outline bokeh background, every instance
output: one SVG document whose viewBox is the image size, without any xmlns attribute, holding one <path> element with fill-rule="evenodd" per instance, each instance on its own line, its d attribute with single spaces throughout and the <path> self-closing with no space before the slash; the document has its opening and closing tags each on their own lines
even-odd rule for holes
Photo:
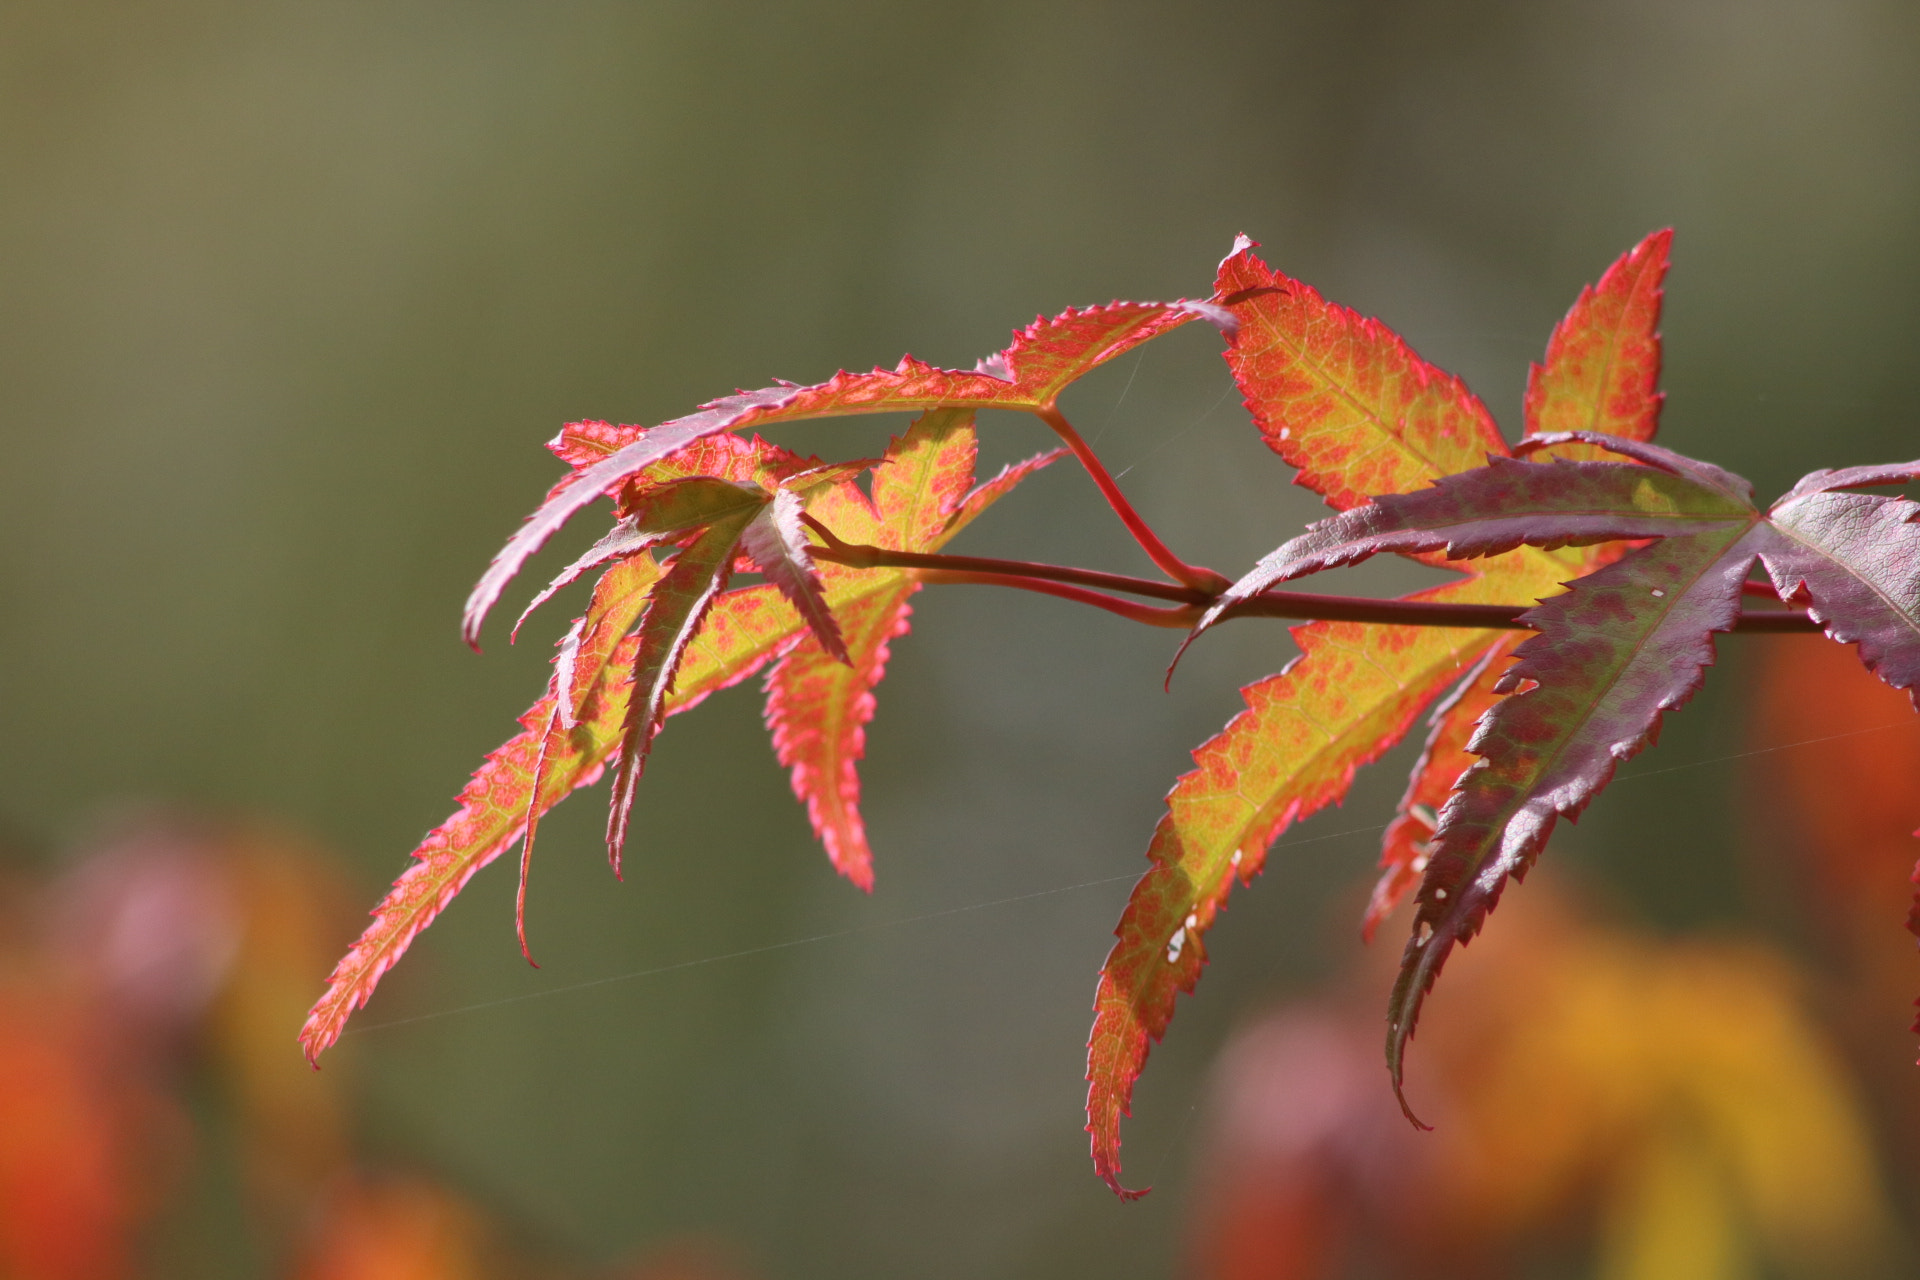
<svg viewBox="0 0 1920 1280">
<path fill-rule="evenodd" d="M 251 928 L 318 940 L 280 960 L 284 1053 L 335 949 L 541 684 L 569 596 L 516 647 L 461 648 L 457 607 L 487 557 L 560 472 L 540 444 L 571 418 L 653 423 L 726 391 L 917 356 L 964 366 L 1037 313 L 1116 298 L 1204 295 L 1236 231 L 1254 235 L 1273 264 L 1397 329 L 1516 427 L 1526 368 L 1579 288 L 1652 227 L 1677 228 L 1666 315 L 1665 442 L 1734 466 L 1774 493 L 1807 468 L 1913 456 L 1920 342 L 1920 9 L 1902 1 L 1011 3 L 63 3 L 5 0 L 0 21 L 0 795 L 17 974 L 32 974 L 85 932 L 47 901 L 84 899 L 98 858 L 269 845 L 304 868 Z M 249 1153 L 279 1114 L 320 1170 L 379 1169 L 491 1241 L 470 1263 L 512 1274 L 1155 1278 L 1201 1267 L 1220 1150 L 1210 1063 L 1279 1001 L 1350 1001 L 1370 1039 L 1385 977 L 1360 957 L 1355 924 L 1400 772 L 1387 763 L 1338 811 L 1299 827 L 1208 939 L 1215 964 L 1149 1066 L 1126 1137 L 1130 1170 L 1156 1194 L 1122 1206 L 1089 1174 L 1080 1102 L 1092 982 L 1167 787 L 1252 680 L 1294 652 L 1281 626 L 1246 622 L 1212 635 L 1161 694 L 1169 637 L 1048 600 L 953 587 L 924 595 L 883 690 L 865 774 L 880 888 L 869 900 L 832 875 L 771 756 L 747 689 L 670 724 L 649 768 L 625 884 L 611 880 L 598 842 L 603 792 L 578 796 L 543 827 L 528 921 L 539 971 L 518 958 L 507 867 L 484 872 L 398 968 L 319 1077 L 279 1075 L 201 1026 L 136 1073 L 174 1119 L 124 1223 L 142 1277 L 285 1275 L 310 1220 Z M 1756 725 L 1757 643 L 1740 638 L 1662 746 L 1551 851 L 1564 895 L 1641 947 L 1705 935 L 1759 948 L 1812 993 L 1863 988 L 1819 927 L 1769 785 L 1733 756 L 1819 732 Z M 1232 574 L 1319 510 L 1249 429 L 1204 326 L 1192 326 L 1088 378 L 1065 406 L 1174 547 Z M 1886 1211 L 1882 1256 L 1908 1260 L 1916 1197 L 1904 1003 L 1895 983 L 1850 1042 L 1830 999 L 1803 1000 Z M 1140 562 L 1081 474 L 1060 465 L 1008 498 L 958 549 L 1138 571 Z M 1526 1275 L 1593 1275 L 1595 1213 L 1578 1208 L 1520 1263 Z M 895 420 L 793 428 L 780 442 L 841 457 L 875 453 Z M 985 420 L 991 465 L 1046 445 L 1037 423 Z M 1898 845 L 1872 923 L 1901 943 Z M 31 1218 L 39 1166 L 28 1161 L 7 1211 Z M 1404 589 L 1407 570 L 1368 570 L 1354 590 Z M 182 972 L 232 975 L 235 946 Z"/>
</svg>

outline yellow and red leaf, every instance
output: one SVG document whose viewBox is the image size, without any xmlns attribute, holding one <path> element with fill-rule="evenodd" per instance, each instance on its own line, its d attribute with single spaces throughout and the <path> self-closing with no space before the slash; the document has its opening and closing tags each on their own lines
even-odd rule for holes
<svg viewBox="0 0 1920 1280">
<path fill-rule="evenodd" d="M 387 970 L 469 880 L 571 791 L 596 781 L 623 739 L 641 636 L 627 634 L 648 608 L 663 572 L 649 551 L 614 559 L 599 581 L 589 608 L 563 641 L 549 692 L 520 718 L 523 731 L 493 753 L 460 795 L 460 808 L 415 851 L 415 860 L 373 911 L 373 922 L 337 966 L 300 1035 L 310 1059 L 329 1047 Z M 926 413 L 890 450 L 874 479 L 872 500 L 848 476 L 806 492 L 808 510 L 848 537 L 905 550 L 936 551 L 980 510 L 1057 454 L 1023 463 L 971 493 L 975 441 L 971 410 Z M 852 677 L 830 693 L 841 728 L 828 745 L 777 747 L 810 811 L 836 865 L 849 875 L 865 845 L 854 772 L 863 744 L 861 729 L 871 714 L 871 689 L 885 669 L 887 641 L 905 627 L 906 598 L 919 587 L 914 575 L 898 570 L 854 571 L 828 564 L 819 566 L 826 603 L 858 636 L 853 668 L 835 666 Z M 689 710 L 715 691 L 740 683 L 808 640 L 804 621 L 771 583 L 722 592 L 683 646 L 662 705 L 665 716 Z M 809 463 L 760 440 L 721 435 L 657 465 L 647 478 L 661 485 L 704 476 L 740 484 L 777 483 L 805 471 Z M 585 448 L 593 433 L 574 423 L 566 449 Z M 898 629 L 860 625 L 863 619 L 895 617 Z"/>
<path fill-rule="evenodd" d="M 1015 333 L 1012 344 L 966 371 L 938 368 L 906 355 L 893 369 L 857 374 L 842 371 L 823 383 L 806 386 L 784 383 L 715 400 L 691 415 L 651 427 L 593 428 L 562 435 L 555 448 L 571 461 L 577 450 L 582 463 L 511 536 L 472 590 L 466 609 L 465 637 L 477 645 L 480 620 L 517 572 L 574 514 L 656 464 L 708 438 L 777 423 L 817 418 L 947 407 L 1051 412 L 1063 388 L 1095 367 L 1171 329 L 1202 317 L 1228 331 L 1237 321 L 1226 309 L 1212 302 L 1181 300 L 1169 303 L 1118 302 L 1041 319 Z M 590 461 L 590 454 L 621 440 L 614 450 Z"/>
<path fill-rule="evenodd" d="M 1103 966 L 1095 1000 L 1096 1017 L 1089 1043 L 1088 1127 L 1096 1170 L 1120 1195 L 1132 1197 L 1120 1184 L 1119 1128 L 1149 1050 L 1166 1033 L 1178 993 L 1193 991 L 1205 962 L 1204 935 L 1224 906 L 1235 879 L 1247 884 L 1263 865 L 1268 847 L 1288 825 L 1344 797 L 1354 772 L 1397 743 L 1417 716 L 1503 635 L 1485 630 L 1322 622 L 1293 629 L 1303 654 L 1284 671 L 1245 688 L 1247 709 L 1193 754 L 1197 768 L 1177 782 L 1148 850 L 1150 869 L 1133 891 L 1115 934 L 1119 939 Z M 1481 575 L 1418 593 L 1412 599 L 1473 603 L 1502 601 L 1531 579 L 1528 563 L 1516 553 L 1483 565 Z"/>
<path fill-rule="evenodd" d="M 1655 436 L 1663 395 L 1656 389 L 1662 360 L 1658 327 L 1672 231 L 1665 229 L 1652 233 L 1609 268 L 1596 285 L 1585 289 L 1549 339 L 1544 364 L 1532 364 L 1524 406 L 1527 435 L 1584 430 L 1644 441 Z M 1560 456 L 1591 459 L 1605 456 L 1590 446 L 1569 446 Z"/>
<path fill-rule="evenodd" d="M 1218 271 L 1215 298 L 1238 322 L 1225 355 L 1247 408 L 1267 444 L 1299 472 L 1295 482 L 1313 489 L 1339 510 L 1355 506 L 1378 494 L 1409 492 L 1441 476 L 1481 466 L 1490 454 L 1506 454 L 1507 446 L 1487 409 L 1458 379 L 1421 359 L 1399 336 L 1379 322 L 1327 301 L 1310 287 L 1268 267 L 1253 251 L 1255 244 L 1242 235 Z"/>
</svg>

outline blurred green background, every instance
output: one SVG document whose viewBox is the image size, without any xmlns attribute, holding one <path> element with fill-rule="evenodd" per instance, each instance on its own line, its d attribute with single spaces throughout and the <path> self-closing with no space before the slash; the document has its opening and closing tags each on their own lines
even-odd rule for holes
<svg viewBox="0 0 1920 1280">
<path fill-rule="evenodd" d="M 282 818 L 337 849 L 368 905 L 540 686 L 570 595 L 518 647 L 461 648 L 457 607 L 492 551 L 561 471 L 540 444 L 571 418 L 653 423 L 726 391 L 917 356 L 965 366 L 1038 312 L 1111 299 L 1203 295 L 1235 232 L 1251 233 L 1273 264 L 1387 324 L 1476 389 L 1513 433 L 1527 364 L 1580 287 L 1654 226 L 1678 229 L 1668 287 L 1665 442 L 1740 469 L 1771 493 L 1808 468 L 1913 456 L 1920 341 L 1920 9 L 1902 0 L 1730 3 L 817 3 L 9 3 L 0 25 L 0 816 L 45 863 L 114 808 L 148 798 Z M 1202 1071 L 1237 1018 L 1347 962 L 1376 844 L 1370 830 L 1281 851 L 1208 941 L 1215 965 L 1149 1067 L 1127 1135 L 1130 1171 L 1158 1193 L 1123 1207 L 1089 1174 L 1080 1102 L 1092 981 L 1167 787 L 1252 680 L 1292 654 L 1283 628 L 1247 622 L 1209 637 L 1161 694 L 1169 637 L 1053 601 L 958 587 L 925 594 L 882 693 L 865 776 L 880 888 L 869 900 L 832 875 L 772 758 L 749 690 L 671 723 L 648 771 L 625 885 L 608 875 L 599 843 L 603 789 L 576 798 L 544 826 L 528 921 L 540 971 L 518 958 L 508 869 L 486 871 L 395 971 L 337 1060 L 363 1082 L 367 1144 L 455 1181 L 539 1247 L 594 1260 L 691 1232 L 735 1241 L 768 1277 L 1161 1277 L 1174 1269 Z M 1254 438 L 1203 325 L 1089 378 L 1066 407 L 1174 547 L 1234 574 L 1319 510 Z M 1629 915 L 1672 928 L 1749 916 L 1723 765 L 1619 788 L 1555 851 L 1609 884 Z M 1026 485 L 957 548 L 1138 571 L 1141 562 L 1082 476 L 1063 464 Z M 175 1275 L 252 1275 L 260 1265 L 213 1142 L 167 1228 Z M 1738 751 L 1740 641 L 1725 641 L 1726 676 L 1670 724 L 1654 768 Z M 1391 765 L 1289 841 L 1378 826 L 1401 783 Z M 792 429 L 781 442 L 842 456 L 874 452 L 893 419 Z M 1036 423 L 985 421 L 990 465 L 1046 445 Z M 826 935 L 824 940 L 576 990 L 575 984 Z"/>
</svg>

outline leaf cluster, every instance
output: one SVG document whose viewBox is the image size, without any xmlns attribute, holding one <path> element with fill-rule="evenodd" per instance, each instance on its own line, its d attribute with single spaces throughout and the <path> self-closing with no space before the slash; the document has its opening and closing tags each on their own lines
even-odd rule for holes
<svg viewBox="0 0 1920 1280">
<path fill-rule="evenodd" d="M 1822 629 L 1898 689 L 1920 682 L 1920 506 L 1862 490 L 1920 479 L 1920 462 L 1815 472 L 1763 511 L 1741 477 L 1653 444 L 1661 406 L 1659 312 L 1671 233 L 1650 235 L 1579 296 L 1530 374 L 1521 440 L 1509 443 L 1477 397 L 1390 332 L 1266 265 L 1243 236 L 1223 262 L 1207 300 L 1111 304 L 1038 320 L 969 371 L 904 358 L 895 368 L 735 394 L 657 427 L 572 423 L 549 446 L 571 469 L 495 558 L 469 599 L 464 633 L 471 644 L 508 583 L 568 519 L 604 497 L 613 502 L 613 528 L 536 597 L 528 612 L 575 578 L 599 572 L 589 606 L 562 637 L 546 692 L 460 795 L 460 809 L 428 837 L 333 975 L 301 1034 L 310 1058 L 321 1054 L 411 941 L 479 869 L 521 840 L 521 940 L 528 867 L 541 814 L 612 768 L 608 853 L 617 874 L 648 752 L 665 719 L 763 670 L 773 747 L 836 870 L 865 890 L 874 884 L 857 771 L 890 645 L 908 631 L 912 596 L 930 582 L 976 582 L 1039 591 L 1197 637 L 1229 617 L 1292 617 L 1299 658 L 1242 691 L 1247 708 L 1194 753 L 1195 769 L 1175 783 L 1099 978 L 1088 1058 L 1088 1126 L 1096 1171 L 1122 1196 L 1119 1133 L 1139 1071 L 1206 963 L 1205 937 L 1236 883 L 1250 883 L 1282 830 L 1345 795 L 1356 769 L 1380 757 L 1429 712 L 1429 738 L 1384 841 L 1381 876 L 1362 924 L 1367 936 L 1411 893 L 1414 915 L 1388 1012 L 1387 1060 L 1395 1093 L 1422 1002 L 1451 950 L 1477 933 L 1509 879 L 1524 876 L 1560 817 L 1574 818 L 1700 685 L 1718 631 Z M 1149 526 L 1057 407 L 1061 390 L 1098 365 L 1194 319 L 1214 324 L 1255 429 L 1335 511 L 1235 581 L 1181 559 Z M 1077 458 L 1164 579 L 946 554 L 948 540 L 1029 474 L 1069 452 Z M 917 409 L 921 413 L 881 458 L 821 463 L 746 434 L 797 419 Z M 1386 552 L 1457 571 L 1452 580 L 1391 602 L 1303 594 L 1281 584 Z M 1032 413 L 1064 444 L 976 486 L 974 413 L 983 407 Z"/>
</svg>

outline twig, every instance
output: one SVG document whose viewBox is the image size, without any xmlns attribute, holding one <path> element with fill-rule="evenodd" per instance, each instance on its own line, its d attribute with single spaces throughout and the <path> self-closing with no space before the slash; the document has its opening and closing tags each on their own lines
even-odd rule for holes
<svg viewBox="0 0 1920 1280">
<path fill-rule="evenodd" d="M 1027 561 L 908 552 L 845 542 L 808 514 L 802 519 L 825 541 L 811 551 L 816 559 L 858 568 L 890 568 L 916 570 L 929 582 L 995 585 L 1037 592 L 1092 605 L 1152 626 L 1187 627 L 1223 593 L 1130 576 Z M 1496 629 L 1529 629 L 1520 618 L 1532 605 L 1460 604 L 1269 590 L 1229 605 L 1221 618 L 1254 617 Z M 1769 633 L 1818 632 L 1819 626 L 1797 609 L 1744 610 L 1735 626 L 1736 631 Z M 1115 591 L 1173 602 L 1180 608 L 1155 608 L 1136 605 L 1102 593 Z"/>
</svg>

